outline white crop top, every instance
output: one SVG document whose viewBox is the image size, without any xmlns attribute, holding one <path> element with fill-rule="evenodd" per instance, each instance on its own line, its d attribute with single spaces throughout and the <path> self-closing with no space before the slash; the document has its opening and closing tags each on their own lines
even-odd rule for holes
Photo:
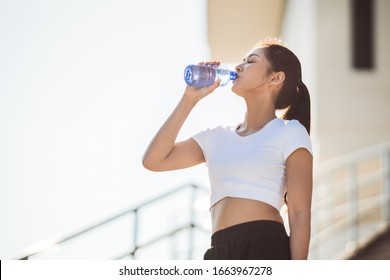
<svg viewBox="0 0 390 280">
<path fill-rule="evenodd" d="M 297 148 L 305 148 L 312 154 L 310 138 L 305 128 L 296 120 L 286 121 L 279 118 L 275 118 L 269 122 L 260 130 L 253 134 L 246 136 L 240 136 L 237 132 L 238 126 L 218 127 L 202 131 L 192 137 L 200 146 L 204 154 L 208 168 L 211 189 L 210 202 L 210 207 L 225 197 L 234 197 L 251 199 L 264 202 L 280 210 L 284 202 L 284 196 L 287 190 L 286 181 L 286 160 Z"/>
</svg>

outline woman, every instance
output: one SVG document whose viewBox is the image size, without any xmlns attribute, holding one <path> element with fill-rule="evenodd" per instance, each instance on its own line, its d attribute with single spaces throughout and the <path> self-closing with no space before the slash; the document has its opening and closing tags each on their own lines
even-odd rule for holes
<svg viewBox="0 0 390 280">
<path fill-rule="evenodd" d="M 310 233 L 312 182 L 312 156 L 310 138 L 310 100 L 308 91 L 301 79 L 301 68 L 299 60 L 292 52 L 275 41 L 262 41 L 245 56 L 242 63 L 236 66 L 237 78 L 233 83 L 232 91 L 245 100 L 247 109 L 243 122 L 236 126 L 207 129 L 182 142 L 176 142 L 177 136 L 184 122 L 196 104 L 219 86 L 219 81 L 208 87 L 201 88 L 187 87 L 178 105 L 151 142 L 144 155 L 143 164 L 148 170 L 163 171 L 185 168 L 206 162 L 208 167 L 211 187 L 211 200 L 212 236 L 211 247 L 205 254 L 204 259 L 307 259 L 309 247 Z M 286 233 L 280 213 L 280 209 L 287 198 L 288 190 L 288 214 L 290 237 Z M 275 110 L 287 109 L 282 118 L 276 118 Z M 219 62 L 213 61 L 205 64 L 218 65 Z"/>
</svg>

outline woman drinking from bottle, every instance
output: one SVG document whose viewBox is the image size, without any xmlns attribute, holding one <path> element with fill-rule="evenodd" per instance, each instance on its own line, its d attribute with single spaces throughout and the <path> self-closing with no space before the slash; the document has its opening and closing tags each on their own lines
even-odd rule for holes
<svg viewBox="0 0 390 280">
<path fill-rule="evenodd" d="M 211 189 L 210 204 L 212 227 L 211 247 L 204 254 L 204 259 L 307 259 L 308 255 L 310 234 L 312 183 L 312 153 L 310 137 L 310 99 L 308 91 L 302 80 L 300 62 L 292 52 L 277 41 L 266 40 L 261 42 L 244 57 L 242 63 L 236 66 L 237 77 L 233 82 L 232 91 L 245 100 L 247 113 L 239 124 L 226 127 L 221 126 L 204 130 L 184 141 L 177 142 L 176 138 L 183 124 L 194 107 L 201 100 L 213 92 L 219 85 L 219 79 L 210 86 L 197 88 L 188 85 L 177 106 L 150 143 L 143 157 L 143 164 L 147 169 L 155 171 L 165 171 L 185 168 L 207 162 Z M 279 211 L 285 202 L 288 206 L 288 216 L 290 235 L 286 231 Z M 287 109 L 281 118 L 276 117 L 275 110 Z M 216 66 L 220 62 L 213 61 L 204 64 Z"/>
</svg>

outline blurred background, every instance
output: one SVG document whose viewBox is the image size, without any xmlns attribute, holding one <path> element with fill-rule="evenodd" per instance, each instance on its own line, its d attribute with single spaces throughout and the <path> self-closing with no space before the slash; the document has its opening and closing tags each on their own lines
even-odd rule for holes
<svg viewBox="0 0 390 280">
<path fill-rule="evenodd" d="M 386 0 L 201 0 L 71 0 L 67 1 L 37 0 L 1 0 L 0 5 L 0 259 L 201 259 L 209 245 L 210 227 L 208 208 L 208 178 L 206 165 L 165 173 L 151 173 L 142 167 L 141 158 L 150 140 L 178 102 L 185 87 L 183 72 L 186 65 L 212 59 L 233 68 L 258 41 L 268 36 L 280 38 L 302 60 L 303 80 L 308 85 L 312 101 L 312 139 L 315 157 L 312 235 L 310 259 L 390 258 L 390 81 L 390 35 L 390 2 Z M 219 125 L 233 125 L 243 121 L 245 106 L 241 99 L 231 93 L 229 85 L 218 89 L 194 109 L 179 135 L 179 139 L 186 139 L 202 129 Z"/>
</svg>

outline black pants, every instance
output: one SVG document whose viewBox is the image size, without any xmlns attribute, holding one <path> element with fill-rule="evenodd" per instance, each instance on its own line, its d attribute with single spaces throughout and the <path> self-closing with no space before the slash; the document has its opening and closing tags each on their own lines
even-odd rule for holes
<svg viewBox="0 0 390 280">
<path fill-rule="evenodd" d="M 204 260 L 282 260 L 291 259 L 290 253 L 289 238 L 283 224 L 273 221 L 262 220 L 258 221 L 248 222 L 232 226 L 214 233 L 211 238 L 211 248 L 207 250 L 204 256 Z"/>
</svg>

